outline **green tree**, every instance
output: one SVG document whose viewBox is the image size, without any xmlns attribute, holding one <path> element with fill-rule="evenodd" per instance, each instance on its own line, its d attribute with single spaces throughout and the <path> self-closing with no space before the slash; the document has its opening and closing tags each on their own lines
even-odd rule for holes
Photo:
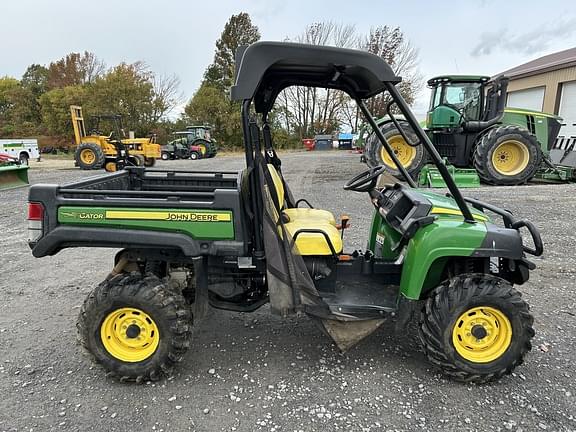
<svg viewBox="0 0 576 432">
<path fill-rule="evenodd" d="M 205 80 L 208 84 L 221 90 L 221 91 L 228 92 L 233 83 L 235 67 L 235 55 L 236 51 L 240 46 L 252 44 L 260 39 L 260 34 L 257 26 L 253 25 L 249 14 L 243 12 L 233 16 L 228 20 L 220 37 L 216 43 L 216 50 L 213 63 L 207 69 L 205 73 Z"/>
<path fill-rule="evenodd" d="M 73 132 L 70 114 L 70 105 L 83 105 L 87 99 L 87 92 L 85 87 L 81 85 L 67 86 L 63 88 L 57 88 L 44 93 L 40 98 L 40 102 L 43 125 L 49 134 L 62 137 L 73 137 Z"/>
<path fill-rule="evenodd" d="M 48 69 L 40 64 L 32 64 L 25 71 L 20 82 L 23 89 L 20 96 L 21 103 L 18 105 L 23 105 L 25 116 L 30 123 L 36 124 L 35 129 L 40 129 L 42 119 L 39 98 L 47 91 Z"/>
<path fill-rule="evenodd" d="M 191 123 L 200 124 L 208 124 L 214 127 L 213 134 L 220 147 L 229 148 L 233 148 L 241 145 L 242 139 L 242 131 L 240 123 L 240 113 L 235 104 L 231 104 L 226 94 L 221 90 L 206 83 L 203 83 L 185 108 L 185 114 Z"/>
<path fill-rule="evenodd" d="M 242 144 L 242 128 L 240 114 L 240 104 L 231 102 L 228 97 L 230 88 L 233 84 L 235 69 L 235 54 L 238 47 L 251 44 L 261 39 L 257 26 L 253 25 L 249 14 L 243 12 L 231 17 L 226 24 L 220 38 L 216 41 L 216 50 L 213 63 L 206 69 L 203 82 L 185 108 L 185 115 L 192 123 L 205 123 L 214 126 L 213 135 L 221 148 L 236 148 Z"/>
<path fill-rule="evenodd" d="M 19 86 L 19 81 L 11 77 L 5 76 L 0 78 L 0 134 L 4 136 L 11 136 L 15 130 L 12 117 L 14 108 L 14 99 L 13 95 Z"/>
</svg>

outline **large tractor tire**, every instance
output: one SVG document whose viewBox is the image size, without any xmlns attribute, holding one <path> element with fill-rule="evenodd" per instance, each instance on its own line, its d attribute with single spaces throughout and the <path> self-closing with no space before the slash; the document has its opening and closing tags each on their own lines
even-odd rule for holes
<svg viewBox="0 0 576 432">
<path fill-rule="evenodd" d="M 422 145 L 414 146 L 410 146 L 404 139 L 393 123 L 389 122 L 380 127 L 381 131 L 397 157 L 412 178 L 417 178 L 420 171 L 427 161 L 428 157 L 426 150 Z M 402 175 L 395 165 L 393 160 L 382 145 L 375 133 L 373 133 L 368 136 L 364 153 L 367 165 L 373 167 L 383 165 L 389 173 L 402 180 Z M 411 142 L 417 142 L 418 140 L 411 127 L 406 122 L 400 121 L 399 123 Z"/>
<path fill-rule="evenodd" d="M 532 179 L 542 162 L 542 153 L 536 138 L 525 129 L 515 125 L 501 125 L 493 128 L 483 135 L 475 148 L 473 162 L 480 178 L 486 183 L 496 185 L 514 185 L 523 184 Z"/>
<path fill-rule="evenodd" d="M 447 281 L 434 290 L 426 302 L 421 314 L 420 325 L 420 337 L 425 352 L 430 362 L 443 371 L 443 373 L 459 381 L 481 383 L 492 381 L 512 372 L 516 367 L 522 363 L 525 355 L 531 348 L 531 340 L 535 334 L 533 328 L 533 317 L 526 302 L 522 300 L 521 294 L 506 281 L 490 275 L 480 274 L 464 274 Z"/>
<path fill-rule="evenodd" d="M 99 145 L 92 143 L 85 143 L 79 145 L 75 153 L 75 160 L 77 164 L 82 170 L 88 170 L 101 169 L 105 161 L 105 156 L 102 149 Z"/>
<path fill-rule="evenodd" d="M 90 293 L 82 306 L 77 325 L 80 342 L 95 359 L 109 374 L 123 381 L 134 381 L 139 382 L 158 379 L 170 374 L 175 364 L 180 362 L 190 345 L 192 318 L 189 308 L 181 294 L 169 289 L 163 280 L 152 274 L 143 275 L 137 272 L 122 274 L 103 282 Z"/>
</svg>

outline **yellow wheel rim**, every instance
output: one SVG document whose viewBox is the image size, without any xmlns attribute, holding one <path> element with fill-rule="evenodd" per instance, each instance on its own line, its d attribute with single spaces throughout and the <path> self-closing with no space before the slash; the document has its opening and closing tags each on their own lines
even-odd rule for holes
<svg viewBox="0 0 576 432">
<path fill-rule="evenodd" d="M 117 171 L 117 166 L 116 162 L 107 162 L 105 165 L 105 171 L 109 172 L 113 172 Z"/>
<path fill-rule="evenodd" d="M 159 344 L 160 336 L 158 328 L 150 316 L 141 310 L 134 308 L 120 308 L 109 314 L 104 320 L 101 326 L 101 340 L 107 352 L 115 358 L 125 362 L 138 362 L 143 361 L 153 355 Z"/>
<path fill-rule="evenodd" d="M 494 361 L 504 354 L 511 344 L 512 336 L 512 327 L 510 321 L 500 310 L 491 307 L 483 306 L 470 309 L 461 315 L 456 321 L 453 329 L 452 338 L 453 345 L 460 356 L 469 361 L 475 363 L 488 363 Z"/>
<path fill-rule="evenodd" d="M 96 156 L 92 149 L 83 149 L 80 153 L 80 158 L 82 162 L 89 165 L 94 163 L 96 159 Z"/>
<path fill-rule="evenodd" d="M 494 151 L 492 155 L 492 163 L 495 169 L 499 174 L 511 176 L 521 173 L 527 166 L 530 158 L 529 150 L 525 144 L 516 140 L 508 140 L 499 144 Z"/>
<path fill-rule="evenodd" d="M 387 139 L 387 140 L 397 158 L 404 167 L 409 167 L 411 163 L 412 163 L 416 156 L 416 149 L 405 142 L 404 138 L 400 135 L 395 135 L 393 136 Z M 381 147 L 381 158 L 385 165 L 394 169 L 397 169 L 394 162 L 384 147 Z"/>
</svg>

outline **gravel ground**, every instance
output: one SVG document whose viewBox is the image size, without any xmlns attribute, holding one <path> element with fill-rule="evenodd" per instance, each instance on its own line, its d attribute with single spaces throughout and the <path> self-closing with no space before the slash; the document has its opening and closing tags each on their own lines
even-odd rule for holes
<svg viewBox="0 0 576 432">
<path fill-rule="evenodd" d="M 68 249 L 53 257 L 33 259 L 26 243 L 26 189 L 0 192 L 0 263 L 0 407 L 0 431 L 55 430 L 82 431 L 153 431 L 335 431 L 482 430 L 565 431 L 576 430 L 576 303 L 574 299 L 576 250 L 574 185 L 533 185 L 518 187 L 495 187 L 469 190 L 465 193 L 507 208 L 533 221 L 542 230 L 546 251 L 528 283 L 521 288 L 535 315 L 536 336 L 533 349 L 517 372 L 495 384 L 478 386 L 454 383 L 442 377 L 427 362 L 419 350 L 415 331 L 395 334 L 392 325 L 385 325 L 348 353 L 341 355 L 306 317 L 283 320 L 269 314 L 268 306 L 248 315 L 214 310 L 208 318 L 196 326 L 193 345 L 171 379 L 147 385 L 122 384 L 106 378 L 102 370 L 83 355 L 75 340 L 75 320 L 85 295 L 110 272 L 114 251 L 103 249 Z M 342 191 L 345 180 L 364 169 L 356 154 L 330 152 L 286 154 L 283 158 L 285 175 L 296 197 L 306 197 L 318 207 L 351 215 L 352 225 L 345 238 L 346 248 L 364 247 L 372 210 L 366 194 Z M 30 172 L 31 182 L 68 182 L 93 174 L 39 163 Z M 241 169 L 243 157 L 218 157 L 212 160 L 163 162 L 158 167 L 192 167 L 200 169 Z"/>
</svg>

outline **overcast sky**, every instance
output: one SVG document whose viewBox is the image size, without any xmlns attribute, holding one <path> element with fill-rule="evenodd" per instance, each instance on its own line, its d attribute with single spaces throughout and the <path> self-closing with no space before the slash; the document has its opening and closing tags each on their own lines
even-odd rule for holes
<svg viewBox="0 0 576 432">
<path fill-rule="evenodd" d="M 47 64 L 71 52 L 92 51 L 108 65 L 144 60 L 154 72 L 161 74 L 175 74 L 180 78 L 183 97 L 188 100 L 199 85 L 205 68 L 212 60 L 216 41 L 230 15 L 247 11 L 259 29 L 264 40 L 282 40 L 300 33 L 308 23 L 327 20 L 355 25 L 360 32 L 367 32 L 373 25 L 399 26 L 419 52 L 421 74 L 426 78 L 445 73 L 468 73 L 492 75 L 546 54 L 576 46 L 576 14 L 573 0 L 521 1 L 480 0 L 459 2 L 438 0 L 433 1 L 341 0 L 324 1 L 306 0 L 223 0 L 201 1 L 101 0 L 94 2 L 59 0 L 2 0 L 0 32 L 2 47 L 0 58 L 0 76 L 7 75 L 20 78 L 28 65 L 34 63 Z M 423 88 L 415 108 L 420 117 L 425 110 L 428 91 Z"/>
</svg>

